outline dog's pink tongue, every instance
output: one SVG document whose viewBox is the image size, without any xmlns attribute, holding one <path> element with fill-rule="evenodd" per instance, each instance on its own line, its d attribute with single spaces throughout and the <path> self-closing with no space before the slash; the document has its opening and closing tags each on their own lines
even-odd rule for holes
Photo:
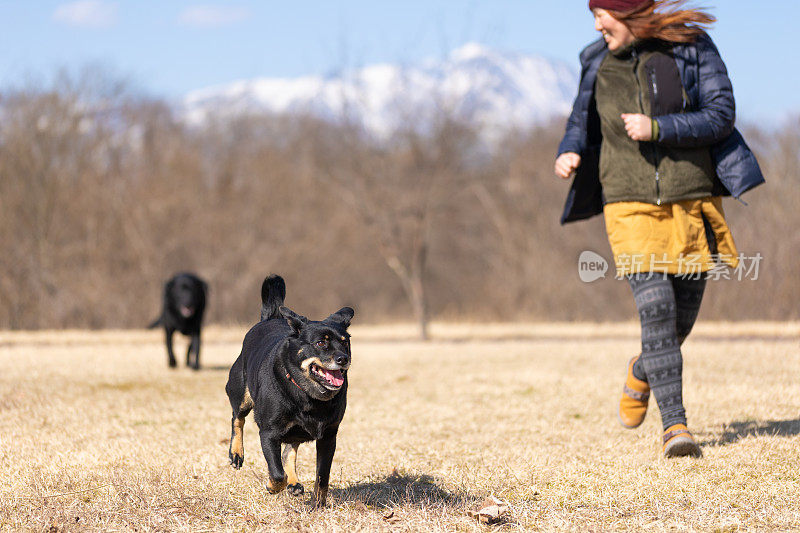
<svg viewBox="0 0 800 533">
<path fill-rule="evenodd" d="M 342 372 L 339 370 L 329 370 L 320 366 L 321 371 L 324 373 L 326 380 L 331 384 L 337 387 L 341 386 L 344 381 Z"/>
</svg>

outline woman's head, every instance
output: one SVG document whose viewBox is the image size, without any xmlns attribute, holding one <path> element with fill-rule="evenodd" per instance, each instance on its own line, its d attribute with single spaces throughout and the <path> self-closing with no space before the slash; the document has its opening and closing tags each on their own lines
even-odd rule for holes
<svg viewBox="0 0 800 533">
<path fill-rule="evenodd" d="M 635 37 L 626 24 L 611 15 L 609 11 L 603 8 L 593 8 L 592 10 L 595 20 L 595 29 L 601 33 L 607 44 L 609 50 L 614 51 L 626 46 L 634 41 Z"/>
<path fill-rule="evenodd" d="M 710 25 L 715 21 L 714 17 L 696 9 L 680 9 L 689 0 L 589 0 L 589 6 L 595 17 L 595 28 L 602 33 L 609 47 L 612 51 L 637 39 L 655 38 L 673 42 L 692 42 Z"/>
</svg>

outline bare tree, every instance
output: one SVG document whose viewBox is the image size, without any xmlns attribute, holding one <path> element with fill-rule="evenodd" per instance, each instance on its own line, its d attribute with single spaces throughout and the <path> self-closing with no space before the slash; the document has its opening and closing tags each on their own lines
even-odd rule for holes
<svg viewBox="0 0 800 533">
<path fill-rule="evenodd" d="M 427 134 L 411 127 L 397 133 L 388 142 L 376 143 L 366 140 L 361 129 L 350 126 L 318 136 L 314 149 L 317 176 L 324 182 L 337 189 L 357 217 L 358 222 L 373 235 L 379 252 L 386 264 L 399 279 L 418 325 L 420 338 L 428 339 L 429 305 L 426 284 L 432 232 L 435 225 L 448 226 L 447 216 L 463 197 L 474 172 L 468 162 L 477 142 L 473 131 L 454 120 L 443 116 Z"/>
</svg>

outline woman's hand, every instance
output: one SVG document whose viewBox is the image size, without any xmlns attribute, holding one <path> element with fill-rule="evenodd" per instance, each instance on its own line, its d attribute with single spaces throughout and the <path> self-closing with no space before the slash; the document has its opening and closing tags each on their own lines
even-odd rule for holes
<svg viewBox="0 0 800 533">
<path fill-rule="evenodd" d="M 577 153 L 569 152 L 565 152 L 558 156 L 555 162 L 555 174 L 562 179 L 568 179 L 571 175 L 579 166 L 582 158 Z"/>
<path fill-rule="evenodd" d="M 625 129 L 628 135 L 632 140 L 639 141 L 652 141 L 652 122 L 650 117 L 642 114 L 626 114 L 628 113 L 620 115 L 625 124 Z"/>
</svg>

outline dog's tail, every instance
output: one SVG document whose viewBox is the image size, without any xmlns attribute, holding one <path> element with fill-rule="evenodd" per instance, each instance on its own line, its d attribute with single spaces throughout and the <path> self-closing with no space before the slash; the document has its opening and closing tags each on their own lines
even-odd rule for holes
<svg viewBox="0 0 800 533">
<path fill-rule="evenodd" d="M 276 318 L 281 318 L 279 308 L 283 305 L 286 293 L 285 283 L 282 277 L 273 273 L 265 279 L 262 285 L 261 294 L 262 301 L 261 314 L 261 321 Z"/>
<path fill-rule="evenodd" d="M 147 326 L 147 329 L 153 329 L 163 324 L 163 314 L 160 316 L 154 321 Z"/>
</svg>

